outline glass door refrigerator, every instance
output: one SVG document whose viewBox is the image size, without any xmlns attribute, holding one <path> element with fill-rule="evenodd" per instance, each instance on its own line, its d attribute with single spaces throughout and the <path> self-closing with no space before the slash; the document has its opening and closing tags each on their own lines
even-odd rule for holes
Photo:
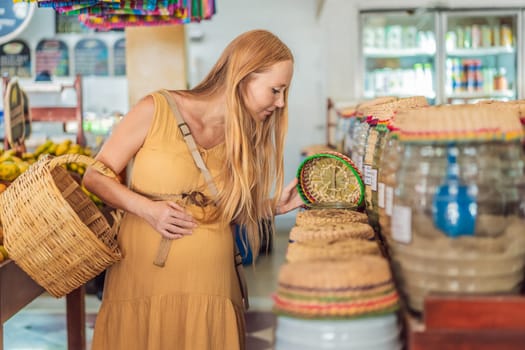
<svg viewBox="0 0 525 350">
<path fill-rule="evenodd" d="M 442 88 L 443 99 L 442 103 L 474 103 L 482 99 L 505 100 L 512 100 L 520 98 L 522 94 L 521 79 L 523 69 L 519 53 L 522 48 L 521 37 L 522 26 L 521 21 L 522 14 L 519 10 L 507 9 L 501 10 L 444 11 L 441 18 L 444 37 L 444 74 L 440 76 L 440 84 Z"/>
<path fill-rule="evenodd" d="M 360 12 L 361 43 L 360 70 L 362 84 L 361 97 L 365 99 L 370 99 L 382 96 L 391 96 L 404 97 L 424 94 L 432 105 L 438 100 L 438 85 L 436 81 L 436 67 L 440 64 L 436 46 L 439 21 L 437 12 L 431 10 L 419 10 L 373 10 Z"/>
</svg>

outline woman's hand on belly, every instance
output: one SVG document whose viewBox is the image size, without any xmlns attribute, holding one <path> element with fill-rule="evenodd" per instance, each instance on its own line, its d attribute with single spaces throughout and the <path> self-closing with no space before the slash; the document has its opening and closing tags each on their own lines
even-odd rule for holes
<svg viewBox="0 0 525 350">
<path fill-rule="evenodd" d="M 183 237 L 186 235 L 191 235 L 193 230 L 197 225 L 193 217 L 180 205 L 171 201 L 152 201 L 150 206 L 145 211 L 144 219 L 158 232 L 164 237 L 168 239 L 178 239 Z"/>
</svg>

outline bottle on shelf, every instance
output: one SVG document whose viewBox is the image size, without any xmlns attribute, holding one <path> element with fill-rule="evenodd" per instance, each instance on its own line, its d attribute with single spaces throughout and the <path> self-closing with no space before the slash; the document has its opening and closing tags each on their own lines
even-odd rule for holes
<svg viewBox="0 0 525 350">
<path fill-rule="evenodd" d="M 504 67 L 500 67 L 497 73 L 494 77 L 494 81 L 493 79 L 494 85 L 494 91 L 504 91 L 508 90 L 508 83 L 506 75 L 506 70 Z"/>
<path fill-rule="evenodd" d="M 512 30 L 510 26 L 506 24 L 505 24 L 500 27 L 500 45 L 506 47 L 512 47 L 513 45 L 513 37 Z"/>
</svg>

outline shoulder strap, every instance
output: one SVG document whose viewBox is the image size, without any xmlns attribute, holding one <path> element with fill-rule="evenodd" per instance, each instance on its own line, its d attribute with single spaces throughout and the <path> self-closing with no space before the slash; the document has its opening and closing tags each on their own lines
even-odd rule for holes
<svg viewBox="0 0 525 350">
<path fill-rule="evenodd" d="M 178 127 L 182 134 L 189 150 L 193 158 L 196 165 L 201 171 L 207 184 L 210 191 L 213 196 L 217 196 L 218 192 L 217 188 L 209 171 L 201 156 L 194 139 L 188 126 L 182 117 L 179 112 L 176 104 L 173 98 L 170 93 L 166 90 L 160 90 L 160 92 L 166 99 L 177 121 Z"/>
<path fill-rule="evenodd" d="M 212 177 L 202 158 L 189 128 L 180 114 L 171 94 L 166 90 L 160 90 L 160 92 L 166 99 L 177 121 L 180 130 L 191 154 L 197 166 L 202 172 L 212 195 L 216 196 L 218 192 Z M 235 269 L 239 283 L 243 304 L 246 311 L 249 307 L 248 292 L 242 264 L 242 258 L 234 239 L 234 255 Z M 163 238 L 156 257 L 154 264 L 158 266 L 164 266 L 171 245 L 171 241 Z"/>
</svg>

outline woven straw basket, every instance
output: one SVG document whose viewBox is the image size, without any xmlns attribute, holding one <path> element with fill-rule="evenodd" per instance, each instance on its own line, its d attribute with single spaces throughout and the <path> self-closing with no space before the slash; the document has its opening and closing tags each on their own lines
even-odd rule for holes
<svg viewBox="0 0 525 350">
<path fill-rule="evenodd" d="M 101 163 L 89 157 L 76 154 L 67 154 L 53 158 L 47 156 L 42 158 L 16 179 L 0 196 L 0 211 L 4 232 L 4 243 L 10 257 L 34 280 L 53 296 L 62 297 L 96 276 L 109 266 L 121 259 L 121 253 L 117 245 L 116 233 L 96 206 L 64 168 L 59 165 L 74 162 L 91 166 L 102 174 L 116 179 L 115 174 Z"/>
</svg>

